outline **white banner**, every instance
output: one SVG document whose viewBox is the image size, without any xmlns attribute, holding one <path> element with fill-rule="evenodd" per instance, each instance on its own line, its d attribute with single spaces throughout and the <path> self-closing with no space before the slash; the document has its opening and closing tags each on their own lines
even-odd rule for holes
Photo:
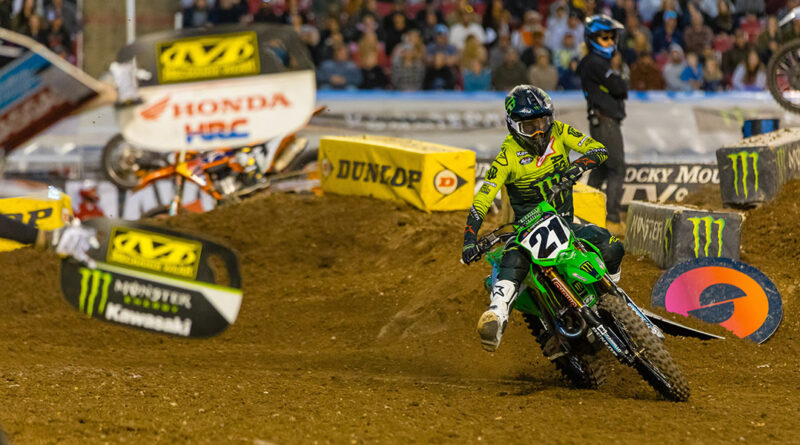
<svg viewBox="0 0 800 445">
<path fill-rule="evenodd" d="M 143 103 L 120 111 L 119 118 L 120 126 L 125 139 L 132 144 L 149 150 L 171 152 L 182 150 L 206 151 L 212 149 L 243 146 L 262 142 L 298 130 L 308 122 L 315 106 L 315 86 L 314 73 L 310 71 L 295 72 L 181 84 L 140 87 Z"/>
</svg>

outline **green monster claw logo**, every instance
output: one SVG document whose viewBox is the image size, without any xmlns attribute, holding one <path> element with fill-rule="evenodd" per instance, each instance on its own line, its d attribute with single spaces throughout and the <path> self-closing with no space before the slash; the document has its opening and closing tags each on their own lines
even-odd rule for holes
<svg viewBox="0 0 800 445">
<path fill-rule="evenodd" d="M 512 113 L 511 112 L 514 108 L 516 104 L 516 99 L 512 96 L 507 99 L 505 103 L 505 108 L 507 112 L 508 113 Z"/>
<path fill-rule="evenodd" d="M 718 248 L 717 257 L 720 257 L 722 253 L 723 243 L 723 232 L 725 224 L 725 220 L 722 218 L 716 219 L 707 215 L 707 217 L 693 217 L 687 219 L 693 223 L 694 251 L 695 258 L 699 258 L 700 234 L 700 229 L 701 223 L 705 228 L 705 233 L 704 254 L 705 258 L 709 256 L 709 249 L 712 239 L 712 226 L 717 225 L 717 234 Z"/>
<path fill-rule="evenodd" d="M 112 280 L 111 274 L 95 269 L 80 268 L 81 280 L 81 292 L 79 298 L 79 310 L 86 313 L 89 318 L 93 313 L 98 292 L 101 292 L 101 300 L 98 310 L 98 314 L 104 313 L 108 297 L 108 290 Z M 102 283 L 102 291 L 99 289 Z"/>
<path fill-rule="evenodd" d="M 747 159 L 749 156 L 752 160 L 754 171 L 754 181 L 755 191 L 758 192 L 759 183 L 758 178 L 759 174 L 758 167 L 758 152 L 753 152 L 743 151 L 726 156 L 731 160 L 734 174 L 734 183 L 736 196 L 739 196 L 738 183 L 738 167 L 739 161 L 741 161 L 742 167 L 742 182 L 745 199 L 748 199 L 748 187 L 747 182 L 748 170 Z"/>
</svg>

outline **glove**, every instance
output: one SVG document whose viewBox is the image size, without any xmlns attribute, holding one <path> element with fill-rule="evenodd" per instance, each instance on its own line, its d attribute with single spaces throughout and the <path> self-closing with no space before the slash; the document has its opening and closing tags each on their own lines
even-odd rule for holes
<svg viewBox="0 0 800 445">
<path fill-rule="evenodd" d="M 52 232 L 51 245 L 57 254 L 65 256 L 70 256 L 92 268 L 96 267 L 96 262 L 89 257 L 88 252 L 92 248 L 96 249 L 100 247 L 96 235 L 95 229 L 81 226 L 80 221 L 76 218 L 69 224 Z"/>
<path fill-rule="evenodd" d="M 561 174 L 562 178 L 562 182 L 569 182 L 569 186 L 574 185 L 585 171 L 580 165 L 572 164 Z"/>
<path fill-rule="evenodd" d="M 476 242 L 465 240 L 464 245 L 462 249 L 462 263 L 467 265 L 472 262 L 477 261 L 480 257 L 479 251 L 475 243 Z"/>
</svg>

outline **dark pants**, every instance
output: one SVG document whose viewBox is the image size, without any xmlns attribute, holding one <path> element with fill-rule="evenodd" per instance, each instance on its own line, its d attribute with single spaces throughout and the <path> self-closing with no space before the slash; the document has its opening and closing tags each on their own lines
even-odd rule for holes
<svg viewBox="0 0 800 445">
<path fill-rule="evenodd" d="M 599 189 L 603 182 L 607 180 L 606 194 L 607 198 L 607 220 L 616 223 L 620 222 L 620 205 L 625 174 L 625 165 L 623 139 L 619 121 L 609 117 L 597 115 L 598 119 L 598 125 L 590 125 L 590 133 L 592 138 L 603 144 L 608 152 L 608 159 L 602 164 L 591 171 L 588 182 L 589 186 Z"/>
<path fill-rule="evenodd" d="M 598 248 L 609 273 L 613 274 L 619 271 L 620 265 L 625 252 L 622 242 L 617 238 L 611 235 L 609 231 L 593 224 L 579 225 L 572 224 L 572 229 L 577 237 L 587 241 Z M 530 271 L 531 263 L 530 255 L 518 244 L 512 241 L 507 244 L 500 262 L 496 280 L 509 280 L 515 283 L 518 289 Z"/>
</svg>

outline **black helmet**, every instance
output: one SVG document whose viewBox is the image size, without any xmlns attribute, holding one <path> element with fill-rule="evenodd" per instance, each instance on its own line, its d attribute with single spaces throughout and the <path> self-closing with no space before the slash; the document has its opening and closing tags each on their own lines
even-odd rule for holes
<svg viewBox="0 0 800 445">
<path fill-rule="evenodd" d="M 599 14 L 587 18 L 585 22 L 584 31 L 584 37 L 585 43 L 588 49 L 606 58 L 611 58 L 619 42 L 620 33 L 624 28 L 621 23 L 606 15 Z M 614 46 L 604 47 L 596 41 L 602 32 L 612 32 L 614 35 Z"/>
<path fill-rule="evenodd" d="M 553 123 L 554 107 L 548 94 L 543 90 L 532 85 L 518 85 L 510 91 L 505 100 L 506 119 L 508 129 L 515 141 L 529 153 L 535 156 L 543 156 L 549 142 Z"/>
</svg>

